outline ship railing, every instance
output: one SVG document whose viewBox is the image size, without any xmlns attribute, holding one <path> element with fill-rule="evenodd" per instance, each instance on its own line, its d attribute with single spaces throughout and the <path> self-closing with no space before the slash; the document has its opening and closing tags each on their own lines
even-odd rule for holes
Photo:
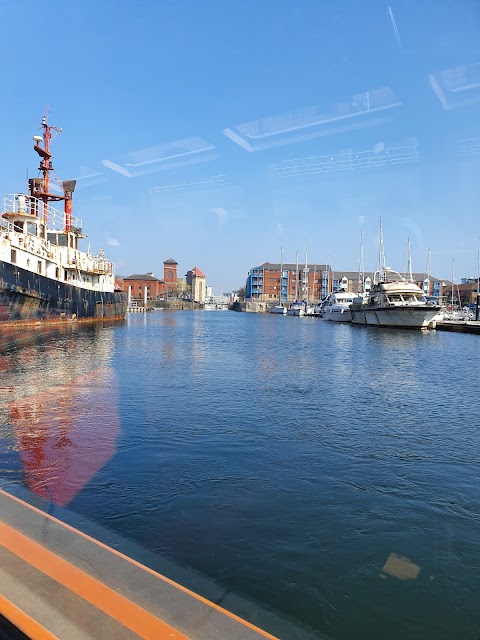
<svg viewBox="0 0 480 640">
<path fill-rule="evenodd" d="M 114 274 L 113 263 L 105 258 L 102 254 L 85 253 L 78 250 L 68 251 L 67 258 L 68 267 L 81 271 L 93 273 L 100 275 Z"/>
<path fill-rule="evenodd" d="M 41 220 L 46 219 L 47 227 L 53 229 L 64 229 L 65 225 L 65 213 L 40 199 L 33 196 L 28 196 L 24 194 L 9 194 L 3 197 L 3 213 L 11 213 L 28 214 L 36 216 Z M 77 229 L 82 229 L 82 221 L 72 215 L 70 218 L 70 227 Z"/>
<path fill-rule="evenodd" d="M 8 233 L 9 232 L 13 232 L 14 228 L 13 224 L 4 218 L 0 218 L 0 231 Z"/>
<path fill-rule="evenodd" d="M 89 269 L 95 273 L 100 274 L 113 274 L 113 263 L 105 259 L 101 259 L 95 256 L 90 255 L 89 265 Z"/>
</svg>

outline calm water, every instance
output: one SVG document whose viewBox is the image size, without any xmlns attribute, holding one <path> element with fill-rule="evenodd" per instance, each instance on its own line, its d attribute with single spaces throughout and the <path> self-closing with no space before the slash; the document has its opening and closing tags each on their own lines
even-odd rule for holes
<svg viewBox="0 0 480 640">
<path fill-rule="evenodd" d="M 124 325 L 80 328 L 0 353 L 0 473 L 10 486 L 23 485 L 37 502 L 39 496 L 125 538 L 191 572 L 205 576 L 232 593 L 284 617 L 283 630 L 272 622 L 269 629 L 285 638 L 378 639 L 391 638 L 476 640 L 480 635 L 480 498 L 478 400 L 480 396 L 479 336 L 368 329 L 311 319 L 221 312 L 162 312 L 130 316 Z"/>
</svg>

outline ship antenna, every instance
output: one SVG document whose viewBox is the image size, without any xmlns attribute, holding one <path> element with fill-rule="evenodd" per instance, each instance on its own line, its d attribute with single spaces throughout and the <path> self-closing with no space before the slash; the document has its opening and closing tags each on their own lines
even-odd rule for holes
<svg viewBox="0 0 480 640">
<path fill-rule="evenodd" d="M 35 143 L 34 148 L 41 158 L 39 167 L 39 171 L 43 174 L 42 183 L 42 192 L 38 194 L 43 202 L 43 219 L 46 229 L 48 204 L 49 200 L 55 200 L 62 199 L 55 195 L 49 193 L 49 172 L 53 171 L 52 158 L 53 157 L 50 151 L 50 146 L 51 142 L 62 129 L 52 126 L 48 124 L 48 117 L 49 113 L 47 104 L 45 115 L 42 118 L 41 129 L 43 129 L 43 136 L 34 136 Z M 43 148 L 40 144 L 43 138 Z M 33 188 L 31 195 L 35 195 Z"/>
</svg>

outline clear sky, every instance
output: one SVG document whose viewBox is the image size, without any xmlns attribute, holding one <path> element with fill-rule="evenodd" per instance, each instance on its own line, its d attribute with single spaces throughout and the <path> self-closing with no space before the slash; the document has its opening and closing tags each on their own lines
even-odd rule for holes
<svg viewBox="0 0 480 640">
<path fill-rule="evenodd" d="M 121 275 L 151 271 L 161 276 L 165 258 L 176 258 L 182 275 L 195 265 L 204 271 L 216 294 L 243 286 L 248 269 L 265 261 L 278 262 L 283 244 L 285 261 L 294 262 L 297 249 L 303 261 L 307 237 L 309 263 L 330 261 L 334 270 L 358 269 L 360 228 L 364 228 L 365 268 L 376 267 L 379 216 L 383 218 L 387 264 L 400 271 L 406 270 L 407 238 L 411 240 L 414 270 L 424 272 L 428 248 L 432 275 L 450 279 L 454 259 L 456 279 L 475 274 L 480 221 L 480 3 L 476 0 L 141 0 L 98 0 L 60 1 L 0 0 L 3 158 L 0 184 L 2 193 L 23 191 L 26 174 L 36 175 L 37 161 L 31 145 L 48 102 L 51 123 L 64 128 L 53 144 L 55 170 L 61 179 L 78 178 L 73 204 L 94 251 L 104 247 Z"/>
</svg>

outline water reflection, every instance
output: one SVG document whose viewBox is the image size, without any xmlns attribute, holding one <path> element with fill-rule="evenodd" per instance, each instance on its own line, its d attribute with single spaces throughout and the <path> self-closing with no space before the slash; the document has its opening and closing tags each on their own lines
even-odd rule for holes
<svg viewBox="0 0 480 640">
<path fill-rule="evenodd" d="M 191 336 L 191 348 L 190 352 L 192 364 L 198 369 L 204 361 L 205 357 L 205 337 L 204 332 L 206 328 L 202 316 L 197 313 L 195 313 L 193 317 Z"/>
<path fill-rule="evenodd" d="M 120 430 L 118 381 L 111 364 L 113 353 L 113 333 L 110 328 L 91 327 L 77 328 L 73 331 L 51 333 L 30 347 L 19 348 L 3 356 L 2 365 L 8 374 L 9 383 L 0 388 L 0 421 L 5 424 L 10 436 L 10 449 L 18 450 L 25 483 L 32 492 L 60 506 L 68 505 L 115 453 Z"/>
</svg>

